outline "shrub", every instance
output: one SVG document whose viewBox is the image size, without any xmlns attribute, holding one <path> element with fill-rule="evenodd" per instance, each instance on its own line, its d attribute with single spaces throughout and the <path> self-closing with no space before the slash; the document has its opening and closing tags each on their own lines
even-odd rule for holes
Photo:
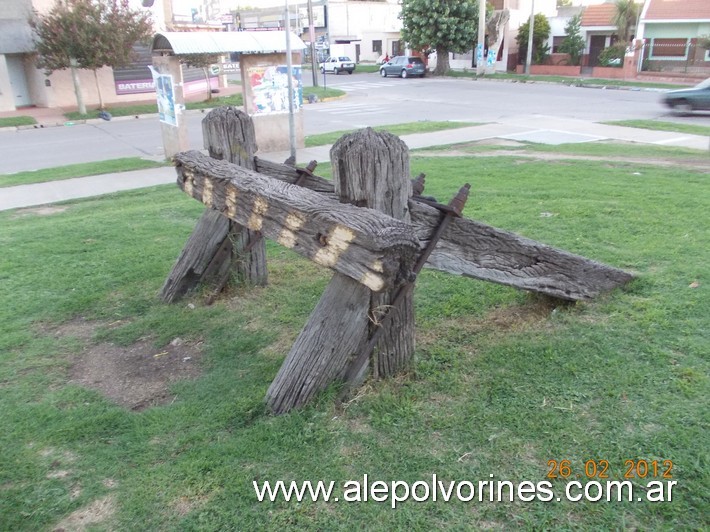
<svg viewBox="0 0 710 532">
<path fill-rule="evenodd" d="M 627 43 L 617 43 L 604 49 L 599 55 L 598 59 L 601 66 L 610 67 L 623 67 L 624 59 L 627 47 Z"/>
</svg>

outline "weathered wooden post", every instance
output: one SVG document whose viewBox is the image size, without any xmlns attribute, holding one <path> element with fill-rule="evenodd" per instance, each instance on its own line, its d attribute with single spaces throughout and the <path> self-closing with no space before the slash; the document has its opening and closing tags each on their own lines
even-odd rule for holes
<svg viewBox="0 0 710 532">
<path fill-rule="evenodd" d="M 341 200 L 358 206 L 370 208 L 383 212 L 394 218 L 410 223 L 409 200 L 412 195 L 408 146 L 397 137 L 387 132 L 377 132 L 369 127 L 350 135 L 344 136 L 335 143 L 330 152 L 335 189 Z M 415 349 L 413 291 L 408 289 L 395 308 L 391 307 L 395 290 L 377 293 L 371 292 L 368 314 L 369 337 L 378 326 L 385 312 L 393 313 L 388 322 L 375 349 L 371 369 L 375 378 L 392 376 L 409 368 Z"/>
<path fill-rule="evenodd" d="M 390 308 L 392 297 L 397 287 L 387 291 L 373 292 L 363 285 L 336 273 L 294 344 L 267 393 L 266 403 L 276 413 L 282 413 L 304 404 L 334 380 L 345 375 L 348 365 L 364 348 L 385 312 L 394 313 L 387 323 L 376 348 L 372 369 L 374 376 L 390 376 L 407 368 L 414 354 L 414 316 L 411 290 L 402 298 L 396 308 Z M 368 128 L 343 137 L 331 148 L 331 159 L 335 189 L 342 202 L 377 210 L 397 219 L 409 222 L 408 200 L 411 195 L 408 147 L 397 137 L 386 132 L 380 133 Z"/>
<path fill-rule="evenodd" d="M 201 283 L 211 284 L 217 293 L 223 288 L 232 275 L 249 285 L 266 285 L 268 276 L 266 265 L 265 243 L 260 234 L 231 221 L 219 212 L 208 207 L 196 226 L 161 290 L 161 297 L 166 303 L 174 302 Z M 214 109 L 206 115 L 202 122 L 204 145 L 212 158 L 225 160 L 251 170 L 255 169 L 254 154 L 257 150 L 253 122 L 247 114 L 236 108 L 227 106 Z"/>
</svg>

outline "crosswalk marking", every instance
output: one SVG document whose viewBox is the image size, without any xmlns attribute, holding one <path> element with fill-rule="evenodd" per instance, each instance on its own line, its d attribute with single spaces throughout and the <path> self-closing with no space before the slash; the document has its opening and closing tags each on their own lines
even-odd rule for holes
<svg viewBox="0 0 710 532">
<path fill-rule="evenodd" d="M 383 112 L 388 108 L 386 106 L 374 104 L 342 104 L 342 103 L 335 106 L 323 106 L 309 107 L 306 109 L 321 113 L 325 113 L 333 115 L 345 115 L 368 114 L 375 114 Z"/>
<path fill-rule="evenodd" d="M 355 82 L 357 83 L 345 84 L 337 86 L 338 89 L 348 92 L 380 88 L 389 88 L 393 86 L 391 83 L 383 82 Z"/>
</svg>

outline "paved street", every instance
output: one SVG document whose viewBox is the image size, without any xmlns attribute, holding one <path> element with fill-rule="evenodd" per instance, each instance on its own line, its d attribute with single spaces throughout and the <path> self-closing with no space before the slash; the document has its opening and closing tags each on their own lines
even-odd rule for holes
<svg viewBox="0 0 710 532">
<path fill-rule="evenodd" d="M 710 126 L 710 114 L 700 114 L 684 117 L 672 115 L 659 103 L 660 91 L 619 90 L 572 87 L 556 84 L 522 83 L 446 78 L 403 79 L 395 78 L 381 78 L 375 73 L 357 73 L 352 75 L 327 76 L 328 86 L 342 88 L 348 95 L 338 100 L 304 105 L 304 127 L 307 135 L 368 126 L 375 126 L 423 120 L 453 120 L 507 125 L 516 130 L 508 134 L 527 133 L 533 135 L 522 139 L 536 142 L 557 141 L 549 135 L 557 131 L 561 142 L 589 141 L 609 137 L 594 124 L 602 121 L 637 118 L 666 120 Z M 90 123 L 37 129 L 0 129 L 0 174 L 77 163 L 135 156 L 162 159 L 163 151 L 159 123 L 156 116 L 134 119 L 115 119 L 110 122 L 94 121 Z M 190 112 L 187 116 L 191 148 L 202 149 L 201 112 Z M 641 136 L 641 130 L 627 129 L 622 138 Z M 667 144 L 674 145 L 682 135 L 669 133 Z"/>
</svg>

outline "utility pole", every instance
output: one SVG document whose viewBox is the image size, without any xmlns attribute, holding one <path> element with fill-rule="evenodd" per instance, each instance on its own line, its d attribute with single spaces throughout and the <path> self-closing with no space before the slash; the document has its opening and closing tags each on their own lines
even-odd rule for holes
<svg viewBox="0 0 710 532">
<path fill-rule="evenodd" d="M 289 107 L 289 133 L 290 155 L 294 163 L 296 162 L 296 141 L 295 128 L 294 105 L 293 71 L 291 45 L 290 40 L 291 25 L 290 18 L 290 12 L 288 0 L 285 3 L 286 31 L 285 36 L 286 42 L 288 90 Z"/>
<path fill-rule="evenodd" d="M 478 35 L 476 57 L 476 75 L 479 76 L 483 75 L 486 62 L 483 56 L 483 54 L 485 47 L 485 24 L 486 0 L 478 0 L 479 8 L 478 31 Z"/>
<path fill-rule="evenodd" d="M 530 18 L 529 23 L 529 31 L 527 53 L 525 67 L 525 74 L 528 75 L 530 74 L 530 67 L 532 60 L 533 39 L 534 29 L 535 4 L 535 0 L 532 0 L 532 5 Z"/>
<path fill-rule="evenodd" d="M 318 87 L 317 64 L 316 56 L 314 24 L 312 0 L 308 0 L 307 4 L 308 18 L 309 30 L 310 48 L 312 72 L 312 83 L 313 87 Z"/>
</svg>

